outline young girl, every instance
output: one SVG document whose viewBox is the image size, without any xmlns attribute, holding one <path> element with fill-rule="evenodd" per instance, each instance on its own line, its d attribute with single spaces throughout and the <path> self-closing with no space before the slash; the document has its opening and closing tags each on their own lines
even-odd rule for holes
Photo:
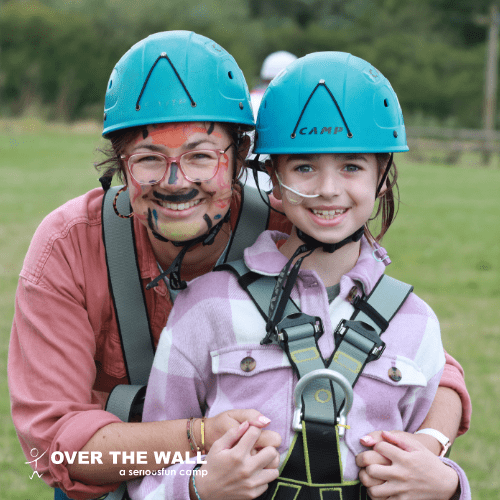
<svg viewBox="0 0 500 500">
<path fill-rule="evenodd" d="M 210 416 L 231 408 L 255 408 L 271 419 L 270 429 L 280 433 L 280 478 L 276 469 L 277 455 L 273 448 L 253 448 L 257 432 L 244 423 L 213 445 L 201 470 L 193 476 L 191 464 L 174 465 L 168 475 L 148 477 L 130 487 L 132 499 L 188 498 L 202 500 L 223 498 L 310 499 L 366 498 L 366 489 L 359 483 L 356 456 L 365 450 L 363 437 L 376 430 L 418 431 L 431 404 L 445 363 L 438 322 L 432 310 L 403 284 L 393 284 L 387 290 L 378 285 L 390 260 L 385 250 L 377 243 L 391 225 L 395 215 L 396 168 L 392 162 L 392 153 L 408 150 L 401 108 L 389 82 L 369 63 L 346 53 L 326 52 L 302 57 L 277 76 L 264 95 L 257 124 L 256 153 L 271 154 L 269 168 L 276 196 L 293 225 L 291 236 L 266 230 L 245 253 L 244 266 L 239 266 L 241 278 L 228 269 L 198 278 L 177 299 L 166 328 L 161 337 L 149 383 L 144 418 L 154 420 Z M 432 456 L 427 471 L 419 473 L 424 484 L 433 484 L 434 491 L 418 498 L 471 498 L 462 470 L 450 461 Z M 372 498 L 386 498 L 401 493 L 371 480 L 366 480 Z M 369 228 L 374 209 L 382 227 L 375 238 Z M 403 300 L 393 298 L 402 290 Z"/>
</svg>

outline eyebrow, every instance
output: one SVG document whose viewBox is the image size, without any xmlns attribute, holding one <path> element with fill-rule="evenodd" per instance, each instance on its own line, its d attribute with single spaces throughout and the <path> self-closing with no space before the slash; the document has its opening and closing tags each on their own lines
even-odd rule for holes
<svg viewBox="0 0 500 500">
<path fill-rule="evenodd" d="M 285 161 L 310 161 L 315 160 L 319 158 L 320 154 L 292 154 L 287 156 Z M 343 160 L 362 160 L 367 161 L 366 157 L 361 153 L 331 153 L 336 157 Z"/>
<path fill-rule="evenodd" d="M 183 148 L 186 152 L 196 148 L 201 144 L 205 143 L 209 143 L 216 146 L 215 142 L 208 138 L 203 138 L 203 139 L 196 141 L 191 142 L 184 145 Z M 134 148 L 134 152 L 137 149 L 148 149 L 155 152 L 162 152 L 165 146 L 154 144 L 139 144 Z"/>
</svg>

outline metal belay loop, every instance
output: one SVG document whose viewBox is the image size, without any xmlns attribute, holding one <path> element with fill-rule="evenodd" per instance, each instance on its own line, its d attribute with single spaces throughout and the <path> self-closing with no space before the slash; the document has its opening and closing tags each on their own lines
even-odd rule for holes
<svg viewBox="0 0 500 500">
<path fill-rule="evenodd" d="M 302 425 L 301 421 L 302 415 L 302 395 L 305 388 L 314 380 L 321 378 L 327 378 L 340 386 L 344 392 L 345 400 L 344 405 L 339 414 L 338 425 L 339 423 L 339 435 L 341 436 L 345 433 L 346 418 L 352 406 L 353 400 L 353 391 L 352 387 L 346 378 L 341 374 L 333 370 L 327 369 L 319 369 L 310 372 L 301 377 L 298 382 L 294 392 L 294 396 L 295 408 L 292 423 L 292 429 L 297 432 L 302 432 Z"/>
<path fill-rule="evenodd" d="M 316 86 L 311 93 L 303 108 L 298 120 L 291 135 L 292 140 L 296 137 L 296 131 L 299 125 L 303 115 L 309 103 L 319 86 L 323 86 L 327 91 L 334 103 L 339 113 L 347 132 L 347 137 L 352 138 L 353 136 L 348 126 L 341 110 L 334 96 L 326 84 L 324 80 L 320 80 Z"/>
<path fill-rule="evenodd" d="M 160 59 L 164 58 L 168 61 L 179 81 L 191 102 L 191 107 L 196 107 L 196 104 L 186 87 L 182 79 L 166 52 L 162 52 L 155 61 L 152 66 L 145 80 L 143 85 L 139 96 L 136 103 L 136 111 L 140 111 L 140 101 L 145 90 L 147 84 L 153 71 Z"/>
</svg>

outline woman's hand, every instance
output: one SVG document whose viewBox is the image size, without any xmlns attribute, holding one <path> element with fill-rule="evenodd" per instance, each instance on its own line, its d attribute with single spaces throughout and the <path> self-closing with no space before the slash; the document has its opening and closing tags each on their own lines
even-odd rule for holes
<svg viewBox="0 0 500 500">
<path fill-rule="evenodd" d="M 252 426 L 262 429 L 270 423 L 269 419 L 256 410 L 238 409 L 234 409 L 219 414 L 214 417 L 207 418 L 205 424 L 205 440 L 206 450 L 209 451 L 214 442 L 224 436 L 229 429 L 238 428 L 242 423 L 247 422 Z M 255 449 L 258 450 L 270 446 L 277 448 L 281 445 L 281 437 L 275 432 L 264 430 L 259 436 L 255 445 Z"/>
<path fill-rule="evenodd" d="M 200 468 L 206 471 L 205 475 L 196 475 L 196 484 L 199 495 L 203 500 L 248 500 L 256 498 L 266 491 L 268 484 L 278 477 L 279 454 L 274 446 L 267 446 L 256 451 L 259 438 L 264 431 L 244 421 L 238 428 L 232 427 L 218 440 L 214 443 L 206 459 L 207 463 Z M 195 498 L 192 483 L 190 483 L 191 498 Z"/>
<path fill-rule="evenodd" d="M 369 496 L 373 500 L 446 500 L 450 500 L 458 489 L 458 474 L 444 463 L 411 434 L 395 431 L 391 432 L 381 431 L 365 437 L 360 440 L 361 444 L 374 449 L 356 455 L 356 463 L 361 469 L 359 476 L 360 480 L 368 489 Z"/>
</svg>

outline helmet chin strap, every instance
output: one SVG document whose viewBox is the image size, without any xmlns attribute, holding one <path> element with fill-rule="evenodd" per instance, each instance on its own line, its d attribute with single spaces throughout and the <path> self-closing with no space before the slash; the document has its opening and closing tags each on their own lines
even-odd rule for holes
<svg viewBox="0 0 500 500">
<path fill-rule="evenodd" d="M 171 289 L 178 290 L 185 289 L 187 286 L 186 282 L 181 279 L 180 275 L 182 262 L 185 255 L 194 245 L 201 243 L 204 245 L 211 245 L 225 222 L 229 221 L 230 215 L 230 209 L 223 218 L 206 233 L 196 238 L 185 241 L 174 241 L 166 239 L 157 232 L 153 231 L 153 236 L 157 239 L 163 242 L 171 242 L 175 247 L 183 247 L 171 264 L 168 269 L 164 271 L 152 281 L 146 285 L 146 289 L 148 290 L 157 286 L 160 281 L 170 274 L 169 279 Z"/>
<path fill-rule="evenodd" d="M 328 253 L 332 253 L 347 244 L 352 242 L 356 242 L 360 240 L 364 233 L 364 225 L 352 234 L 341 241 L 337 243 L 323 243 L 308 235 L 298 228 L 296 228 L 297 235 L 309 248 L 307 249 L 313 249 L 321 247 L 324 251 Z"/>
</svg>

